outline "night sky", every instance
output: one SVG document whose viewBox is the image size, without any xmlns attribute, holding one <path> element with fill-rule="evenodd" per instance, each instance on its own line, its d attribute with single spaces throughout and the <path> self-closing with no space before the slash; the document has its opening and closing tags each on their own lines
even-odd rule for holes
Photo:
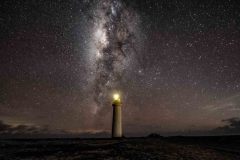
<svg viewBox="0 0 240 160">
<path fill-rule="evenodd" d="M 117 92 L 121 94 L 123 115 L 123 130 L 126 135 L 146 135 L 154 132 L 163 134 L 182 133 L 200 133 L 213 131 L 217 134 L 224 130 L 229 134 L 240 134 L 240 5 L 237 1 L 229 0 L 224 1 L 214 0 L 203 1 L 193 0 L 172 1 L 146 0 L 75 0 L 71 1 L 55 0 L 50 1 L 36 0 L 1 0 L 0 6 L 0 133 L 24 132 L 28 129 L 47 132 L 63 131 L 67 133 L 88 133 L 109 132 L 111 128 L 112 109 L 111 104 L 113 93 Z"/>
</svg>

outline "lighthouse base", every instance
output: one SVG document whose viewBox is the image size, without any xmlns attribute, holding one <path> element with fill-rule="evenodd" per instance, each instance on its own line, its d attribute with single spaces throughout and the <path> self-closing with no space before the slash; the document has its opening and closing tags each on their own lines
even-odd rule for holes
<svg viewBox="0 0 240 160">
<path fill-rule="evenodd" d="M 122 119 L 121 110 L 121 106 L 113 106 L 113 112 L 112 127 L 112 138 L 122 138 Z"/>
</svg>

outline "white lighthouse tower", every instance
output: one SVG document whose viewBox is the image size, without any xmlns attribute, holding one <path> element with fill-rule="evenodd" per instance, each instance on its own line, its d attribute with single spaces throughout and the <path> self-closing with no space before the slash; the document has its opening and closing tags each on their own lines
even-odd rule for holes
<svg viewBox="0 0 240 160">
<path fill-rule="evenodd" d="M 112 138 L 121 138 L 122 136 L 122 117 L 121 104 L 120 95 L 118 94 L 114 94 L 113 97 L 113 101 L 112 105 L 113 109 L 112 126 Z"/>
</svg>

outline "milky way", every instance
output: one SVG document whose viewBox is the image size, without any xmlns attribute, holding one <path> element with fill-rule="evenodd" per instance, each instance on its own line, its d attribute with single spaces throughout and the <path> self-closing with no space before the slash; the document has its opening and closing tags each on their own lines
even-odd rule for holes
<svg viewBox="0 0 240 160">
<path fill-rule="evenodd" d="M 109 101 L 108 95 L 112 93 L 119 90 L 119 84 L 126 69 L 129 65 L 131 54 L 136 53 L 135 42 L 135 33 L 137 20 L 136 13 L 131 9 L 126 7 L 125 4 L 118 0 L 110 1 L 112 0 L 103 0 L 98 3 L 94 9 L 94 19 L 95 23 L 93 37 L 94 42 L 96 50 L 93 50 L 97 53 L 93 53 L 96 57 L 96 67 L 94 85 L 94 99 L 99 107 L 102 108 L 109 105 L 108 103 Z"/>
</svg>

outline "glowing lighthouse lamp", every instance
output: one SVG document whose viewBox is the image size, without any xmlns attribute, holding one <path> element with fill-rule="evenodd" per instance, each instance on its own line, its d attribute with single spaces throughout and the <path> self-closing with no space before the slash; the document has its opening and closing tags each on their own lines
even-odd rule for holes
<svg viewBox="0 0 240 160">
<path fill-rule="evenodd" d="M 121 138 L 122 136 L 122 119 L 121 106 L 120 95 L 118 94 L 114 94 L 113 96 L 113 100 L 112 105 L 113 109 L 112 126 L 112 138 Z"/>
</svg>

